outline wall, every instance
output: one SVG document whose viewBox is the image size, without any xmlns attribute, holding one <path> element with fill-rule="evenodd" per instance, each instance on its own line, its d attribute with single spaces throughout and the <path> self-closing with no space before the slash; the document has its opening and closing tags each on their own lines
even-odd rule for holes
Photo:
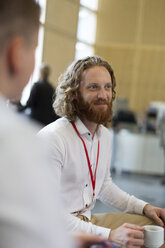
<svg viewBox="0 0 165 248">
<path fill-rule="evenodd" d="M 160 148 L 160 139 L 157 135 L 147 134 L 132 133 L 126 130 L 122 130 L 119 132 L 114 134 L 113 162 L 113 166 L 119 173 L 123 171 L 138 173 L 152 175 L 164 175 L 164 170 L 163 166 L 164 162 L 164 158 L 163 149 Z"/>
<path fill-rule="evenodd" d="M 57 84 L 57 80 L 60 74 L 63 73 L 67 66 L 74 60 L 75 52 L 75 47 L 77 30 L 77 26 L 79 6 L 79 0 L 47 0 L 46 20 L 45 27 L 45 34 L 43 52 L 43 61 L 51 66 L 52 70 L 51 79 L 52 82 L 55 86 Z"/>
<path fill-rule="evenodd" d="M 99 0 L 97 25 L 96 44 L 95 53 L 103 57 L 111 63 L 115 71 L 117 82 L 117 95 L 123 97 L 128 98 L 130 103 L 130 108 L 134 110 L 138 113 L 145 111 L 151 101 L 165 101 L 165 30 L 164 26 L 165 20 L 165 0 Z"/>
</svg>

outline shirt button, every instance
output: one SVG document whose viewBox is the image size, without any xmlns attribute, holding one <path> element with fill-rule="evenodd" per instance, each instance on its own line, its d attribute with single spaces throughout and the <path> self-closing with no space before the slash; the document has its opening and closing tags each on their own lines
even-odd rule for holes
<svg viewBox="0 0 165 248">
<path fill-rule="evenodd" d="M 88 184 L 84 185 L 87 187 L 88 187 Z"/>
</svg>

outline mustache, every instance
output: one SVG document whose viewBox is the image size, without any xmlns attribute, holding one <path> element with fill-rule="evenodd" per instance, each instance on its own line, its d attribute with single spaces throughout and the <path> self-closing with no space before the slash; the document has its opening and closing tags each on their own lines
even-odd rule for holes
<svg viewBox="0 0 165 248">
<path fill-rule="evenodd" d="M 94 100 L 93 99 L 92 104 L 105 104 L 109 105 L 110 104 L 108 100 L 102 99 L 97 99 L 99 100 Z"/>
</svg>

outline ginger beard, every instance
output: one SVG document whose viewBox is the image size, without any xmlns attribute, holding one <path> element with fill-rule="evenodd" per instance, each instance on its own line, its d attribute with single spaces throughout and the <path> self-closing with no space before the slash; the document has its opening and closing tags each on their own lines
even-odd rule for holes
<svg viewBox="0 0 165 248">
<path fill-rule="evenodd" d="M 76 112 L 80 119 L 86 118 L 87 120 L 98 124 L 102 124 L 106 126 L 111 122 L 112 118 L 112 101 L 109 102 L 109 101 L 102 99 L 93 100 L 90 102 L 86 102 L 80 93 L 79 91 L 78 94 L 78 99 L 75 104 Z M 107 106 L 107 108 L 105 110 L 96 106 L 98 104 L 106 104 Z"/>
</svg>

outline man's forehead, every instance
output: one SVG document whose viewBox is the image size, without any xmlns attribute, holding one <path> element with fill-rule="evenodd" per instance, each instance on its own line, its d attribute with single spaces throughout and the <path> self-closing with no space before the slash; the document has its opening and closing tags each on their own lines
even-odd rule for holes
<svg viewBox="0 0 165 248">
<path fill-rule="evenodd" d="M 102 66 L 95 66 L 88 68 L 83 71 L 81 75 L 81 81 L 84 82 L 93 82 L 93 81 L 97 82 L 97 81 L 99 82 L 103 80 L 103 81 L 112 82 L 111 76 L 109 72 L 106 67 Z"/>
</svg>

